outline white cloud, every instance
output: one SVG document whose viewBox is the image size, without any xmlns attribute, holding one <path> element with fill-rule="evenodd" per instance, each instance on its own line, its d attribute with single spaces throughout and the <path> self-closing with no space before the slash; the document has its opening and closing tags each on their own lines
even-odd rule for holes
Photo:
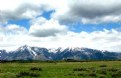
<svg viewBox="0 0 121 78">
<path fill-rule="evenodd" d="M 45 18 L 40 17 L 38 18 L 33 20 L 32 23 L 32 24 L 29 30 L 30 35 L 32 35 L 38 37 L 45 37 L 52 36 L 56 36 L 56 34 L 65 34 L 67 31 L 68 30 L 66 26 L 64 25 L 60 25 L 57 20 L 50 19 L 50 20 L 45 19 Z"/>
<path fill-rule="evenodd" d="M 103 31 L 96 31 L 89 33 L 83 31 L 79 33 L 78 33 L 73 32 L 69 31 L 68 30 L 66 34 L 58 34 L 55 36 L 39 37 L 32 36 L 27 34 L 26 32 L 26 34 L 10 35 L 3 35 L 5 34 L 0 35 L 0 47 L 1 49 L 14 50 L 18 48 L 18 47 L 27 44 L 25 45 L 34 46 L 50 48 L 54 48 L 63 47 L 63 48 L 70 47 L 84 47 L 96 49 L 103 50 L 107 50 L 117 52 L 121 52 L 120 45 L 121 47 L 121 32 L 117 31 L 113 29 L 112 30 L 108 30 L 104 29 Z M 9 29 L 14 29 L 12 28 L 11 28 Z"/>
<path fill-rule="evenodd" d="M 27 30 L 27 29 L 21 26 L 13 24 L 8 25 L 4 26 L 1 24 L 0 29 L 0 49 L 14 50 L 20 46 L 27 44 L 27 45 L 51 48 L 60 47 L 85 47 L 103 50 L 116 51 L 120 51 L 121 53 L 120 45 L 121 47 L 121 32 L 117 31 L 113 29 L 112 30 L 108 30 L 104 29 L 104 31 L 94 31 L 90 33 L 86 32 L 75 33 L 75 32 L 70 31 L 66 25 L 63 24 L 66 23 L 73 23 L 77 22 L 86 23 L 96 23 L 115 22 L 120 22 L 121 20 L 121 1 L 119 0 L 115 1 L 115 0 L 69 0 L 36 0 L 38 1 L 32 0 L 18 0 L 20 1 L 14 0 L 0 0 L 0 23 L 6 23 L 10 20 L 28 19 L 32 20 L 31 21 L 30 29 Z M 52 17 L 48 20 L 42 16 L 42 13 L 46 11 L 51 11 L 49 10 L 54 10 L 50 17 Z"/>
<path fill-rule="evenodd" d="M 15 35 L 27 33 L 27 29 L 26 29 L 23 27 L 18 25 L 12 24 L 10 24 L 6 26 L 0 26 L 0 34 L 9 35 L 15 34 L 13 35 Z"/>
<path fill-rule="evenodd" d="M 68 0 L 66 1 L 67 3 L 65 10 L 62 6 L 61 9 L 57 9 L 55 13 L 51 16 L 56 19 L 57 19 L 62 23 L 70 23 L 68 24 L 77 22 L 86 23 L 98 23 L 113 22 L 119 22 L 121 21 L 120 16 L 121 18 L 121 2 L 120 0 L 114 1 L 116 0 L 109 0 L 111 1 L 107 0 L 73 0 L 75 1 L 71 0 Z M 60 10 L 62 9 L 65 11 Z"/>
<path fill-rule="evenodd" d="M 28 0 L 18 0 L 20 1 L 14 0 L 9 1 L 11 0 L 3 0 L 5 1 L 1 0 L 0 1 L 0 23 L 7 23 L 9 19 L 10 20 L 14 20 L 25 19 L 31 19 L 37 17 L 39 15 L 41 15 L 44 11 L 48 11 L 52 8 L 47 4 L 48 3 L 43 0 L 36 0 L 38 1 L 30 0 L 32 1 Z"/>
<path fill-rule="evenodd" d="M 25 38 L 28 33 L 27 29 L 21 26 L 13 24 L 10 24 L 5 26 L 0 26 L 0 49 L 3 49 L 12 50 L 16 48 L 14 47 L 18 48 L 20 44 L 24 44 L 23 43 L 22 39 L 24 39 L 24 36 Z"/>
<path fill-rule="evenodd" d="M 31 0 L 18 0 L 20 1 L 12 0 L 0 0 L 0 4 L 1 16 L 0 22 L 5 23 L 9 20 L 26 19 L 32 19 L 39 15 L 43 15 L 41 14 L 46 11 L 54 10 L 54 12 L 51 16 L 51 18 L 58 20 L 62 23 L 73 23 L 77 22 L 86 23 L 96 23 L 113 22 L 119 22 L 121 21 L 120 16 L 121 18 L 121 1 L 119 0 L 115 1 L 115 0 L 82 0 L 57 0 L 38 0 L 37 1 Z"/>
</svg>

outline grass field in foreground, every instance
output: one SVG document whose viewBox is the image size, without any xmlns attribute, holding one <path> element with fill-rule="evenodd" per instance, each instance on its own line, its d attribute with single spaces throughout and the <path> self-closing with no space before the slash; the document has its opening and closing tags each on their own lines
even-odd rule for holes
<svg viewBox="0 0 121 78">
<path fill-rule="evenodd" d="M 38 63 L 0 63 L 0 78 L 121 78 L 121 61 L 98 61 L 94 62 L 66 62 L 50 63 L 40 63 L 42 62 Z"/>
</svg>

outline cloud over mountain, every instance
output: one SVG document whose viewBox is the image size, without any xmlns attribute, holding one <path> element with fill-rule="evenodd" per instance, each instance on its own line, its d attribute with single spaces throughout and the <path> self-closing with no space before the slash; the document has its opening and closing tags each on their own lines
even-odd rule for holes
<svg viewBox="0 0 121 78">
<path fill-rule="evenodd" d="M 68 0 L 36 0 L 38 1 L 32 0 L 18 0 L 20 1 L 14 0 L 3 0 L 5 1 L 0 0 L 0 48 L 3 49 L 11 50 L 18 47 L 19 46 L 27 44 L 27 45 L 51 48 L 56 47 L 85 47 L 103 50 L 116 51 L 120 52 L 121 50 L 120 48 L 121 44 L 121 32 L 120 30 L 121 24 L 118 26 L 113 25 L 112 23 L 120 23 L 121 21 L 121 1 L 119 0 L 115 1 L 115 0 Z M 103 26 L 101 25 L 106 23 L 110 24 L 114 26 L 107 25 L 107 29 Z M 87 27 L 90 26 L 96 30 L 94 30 L 90 32 L 90 28 Z M 97 30 L 96 28 L 97 27 L 92 25 L 96 24 L 100 26 Z M 75 27 L 75 31 L 71 30 L 71 26 Z M 83 26 L 82 25 L 86 25 L 88 26 L 83 28 Z M 26 23 L 27 21 L 28 25 L 27 27 Z M 84 31 L 85 29 L 86 28 L 86 31 Z M 49 12 L 52 11 L 51 13 Z M 13 22 L 10 21 L 15 21 Z M 102 31 L 101 29 L 102 26 Z"/>
</svg>

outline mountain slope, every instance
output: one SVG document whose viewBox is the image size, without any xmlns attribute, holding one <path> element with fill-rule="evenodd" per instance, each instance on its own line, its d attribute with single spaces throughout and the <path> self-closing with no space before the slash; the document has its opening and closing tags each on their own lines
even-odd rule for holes
<svg viewBox="0 0 121 78">
<path fill-rule="evenodd" d="M 82 59 L 92 59 L 96 60 L 111 59 L 120 59 L 120 56 L 121 54 L 119 53 L 110 52 L 97 50 L 85 48 L 78 48 L 70 49 L 69 48 L 65 49 L 65 50 L 61 52 L 57 52 L 56 55 L 57 56 L 53 59 L 59 59 L 57 60 L 66 59 L 79 59 L 77 60 Z"/>
<path fill-rule="evenodd" d="M 54 49 L 50 49 L 35 47 L 30 47 L 26 45 L 19 47 L 17 50 L 9 52 L 7 52 L 4 50 L 0 50 L 0 60 L 57 60 L 70 59 L 74 59 L 78 60 L 85 59 L 102 60 L 111 59 L 121 59 L 121 53 L 111 52 L 106 51 L 94 50 L 96 49 L 82 48 L 77 47 L 75 48 L 68 48 L 64 49 L 62 48 Z"/>
</svg>

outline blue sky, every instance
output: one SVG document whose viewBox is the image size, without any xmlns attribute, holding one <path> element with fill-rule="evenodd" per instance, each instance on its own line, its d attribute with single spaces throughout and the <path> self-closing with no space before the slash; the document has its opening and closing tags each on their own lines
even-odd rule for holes
<svg viewBox="0 0 121 78">
<path fill-rule="evenodd" d="M 114 23 L 116 22 L 112 23 L 114 22 L 109 22 L 111 23 L 107 23 L 93 24 L 89 24 L 77 23 L 73 25 L 67 25 L 71 27 L 68 28 L 72 31 L 77 32 L 85 31 L 88 32 L 99 31 L 103 31 L 105 29 L 109 30 L 114 29 L 119 30 L 117 29 L 121 27 L 121 23 L 119 22 Z M 28 19 L 22 19 L 20 20 L 10 20 L 9 19 L 8 24 L 16 24 L 22 26 L 24 26 L 28 31 L 30 27 L 30 20 Z M 53 11 L 48 11 L 50 12 L 44 12 L 41 16 L 49 20 L 51 16 L 52 12 Z"/>
<path fill-rule="evenodd" d="M 9 19 L 8 24 L 16 24 L 24 27 L 28 29 L 29 29 L 30 25 L 29 21 L 31 20 L 26 19 L 22 19 L 20 20 L 10 20 Z"/>
<path fill-rule="evenodd" d="M 6 0 L 2 1 L 2 0 L 0 2 L 0 49 L 13 50 L 17 49 L 20 46 L 25 45 L 41 47 L 53 48 L 64 47 L 62 48 L 71 47 L 84 47 L 97 49 L 101 50 L 105 50 L 121 52 L 121 47 L 120 49 L 121 43 L 121 2 L 120 0 L 114 1 L 116 0 L 89 0 L 91 1 L 85 0 L 36 0 L 38 1 L 30 0 L 32 1 L 24 0 L 18 0 L 20 1 L 15 0 L 9 1 L 11 0 Z"/>
<path fill-rule="evenodd" d="M 8 24 L 16 24 L 21 26 L 25 26 L 23 27 L 27 28 L 28 31 L 30 27 L 30 19 L 26 19 L 14 20 L 10 20 L 12 19 L 8 20 Z M 51 17 L 52 12 L 53 14 L 53 10 L 51 11 L 47 11 L 46 13 L 46 11 L 42 13 L 43 14 L 36 17 L 37 19 L 37 17 L 41 17 L 41 16 L 49 20 Z"/>
<path fill-rule="evenodd" d="M 73 27 L 72 25 L 72 29 L 70 26 L 70 30 L 76 32 L 86 31 L 87 32 L 99 31 L 103 31 L 105 29 L 110 30 L 114 29 L 119 30 L 117 29 L 121 27 L 121 24 L 119 23 L 108 23 L 94 24 L 84 24 L 79 23 L 75 24 Z"/>
</svg>

